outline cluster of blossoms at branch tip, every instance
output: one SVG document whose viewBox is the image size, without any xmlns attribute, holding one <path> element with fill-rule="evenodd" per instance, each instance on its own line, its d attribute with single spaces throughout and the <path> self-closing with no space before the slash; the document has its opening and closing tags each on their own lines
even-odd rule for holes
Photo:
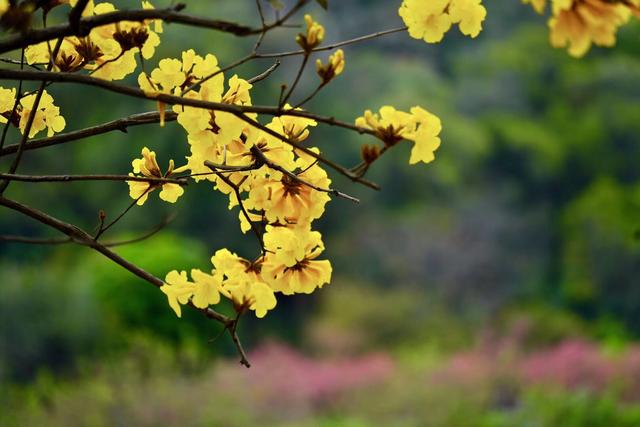
<svg viewBox="0 0 640 427">
<path fill-rule="evenodd" d="M 93 29 L 88 35 L 81 37 L 72 36 L 64 38 L 53 64 L 56 71 L 69 72 L 88 71 L 91 76 L 107 80 L 121 80 L 134 72 L 137 67 L 136 55 L 141 55 L 145 60 L 153 57 L 156 48 L 160 43 L 159 34 L 163 32 L 162 21 L 158 20 L 151 20 L 146 22 L 123 21 L 113 24 L 101 26 Z M 27 47 L 25 54 L 28 64 L 50 64 L 55 42 L 43 42 Z M 115 5 L 106 2 L 95 4 L 91 0 L 84 11 L 84 16 L 95 16 L 116 11 Z M 142 8 L 147 9 L 153 9 L 153 5 L 148 1 L 142 1 Z M 70 0 L 70 6 L 76 5 L 77 0 Z"/>
<path fill-rule="evenodd" d="M 190 280 L 185 272 L 170 271 L 162 288 L 177 315 L 181 315 L 180 304 L 191 303 L 201 309 L 218 303 L 221 295 L 231 300 L 237 311 L 253 310 L 259 318 L 276 305 L 276 294 L 310 293 L 330 281 L 332 268 L 329 261 L 315 259 L 325 250 L 319 233 L 311 230 L 311 222 L 324 214 L 324 207 L 330 198 L 326 191 L 316 189 L 330 189 L 331 180 L 310 153 L 319 153 L 318 148 L 302 146 L 310 133 L 309 128 L 317 125 L 314 120 L 285 115 L 290 105 L 284 106 L 284 115 L 272 119 L 263 130 L 250 125 L 244 118 L 230 112 L 176 105 L 172 107 L 179 123 L 186 131 L 190 154 L 184 167 L 196 181 L 210 180 L 215 189 L 229 197 L 229 209 L 239 206 L 239 224 L 242 232 L 255 231 L 260 237 L 263 250 L 259 257 L 253 260 L 244 259 L 226 249 L 218 250 L 212 258 L 213 268 L 209 274 L 193 269 Z M 233 105 L 250 106 L 252 84 L 234 74 L 227 81 L 214 55 L 199 56 L 192 49 L 182 53 L 181 58 L 162 59 L 154 71 L 139 74 L 138 84 L 150 97 L 161 92 L 198 100 Z M 176 170 L 162 174 L 155 160 L 155 154 L 147 150 L 143 159 L 134 160 L 134 171 L 146 176 L 167 177 Z M 146 192 L 154 188 L 152 184 L 141 182 L 130 182 L 130 196 L 144 204 Z M 183 192 L 177 184 L 164 184 L 160 197 L 173 203 Z M 258 120 L 257 114 L 246 114 L 248 120 Z"/>
<path fill-rule="evenodd" d="M 482 24 L 486 16 L 486 10 L 480 0 L 403 0 L 398 12 L 408 29 L 410 36 L 416 39 L 422 39 L 428 43 L 436 43 L 441 41 L 453 24 L 457 24 L 462 34 L 475 38 L 482 31 Z"/>
<path fill-rule="evenodd" d="M 325 33 L 325 29 L 322 25 L 315 21 L 313 19 L 308 13 L 304 17 L 307 28 L 305 33 L 301 33 L 296 37 L 296 41 L 304 51 L 308 53 L 310 52 L 321 44 L 324 39 Z"/>
<path fill-rule="evenodd" d="M 434 152 L 439 148 L 441 141 L 439 136 L 441 129 L 441 122 L 438 117 L 419 106 L 412 107 L 409 113 L 397 110 L 390 106 L 383 106 L 377 114 L 367 110 L 362 117 L 357 118 L 355 124 L 363 128 L 373 130 L 378 138 L 385 144 L 385 149 L 392 146 L 403 140 L 408 140 L 414 142 L 409 161 L 410 165 L 420 162 L 429 163 L 435 159 Z M 373 162 L 379 155 L 379 150 L 368 148 L 363 151 L 363 160 L 367 163 Z"/>
<path fill-rule="evenodd" d="M 9 123 L 19 128 L 21 132 L 25 131 L 37 97 L 37 93 L 32 93 L 21 97 L 16 105 L 16 89 L 8 89 L 0 87 L 0 123 Z M 48 138 L 52 136 L 57 132 L 61 132 L 65 128 L 66 124 L 64 117 L 61 116 L 59 108 L 54 103 L 53 97 L 44 89 L 38 103 L 28 137 L 32 138 L 42 131 L 46 129 Z"/>
<path fill-rule="evenodd" d="M 311 129 L 318 124 L 313 119 L 292 114 L 302 111 L 287 104 L 282 107 L 282 112 L 262 127 L 256 113 L 239 113 L 233 106 L 251 106 L 251 84 L 235 74 L 227 80 L 214 55 L 199 56 L 194 50 L 187 50 L 178 58 L 164 58 L 150 73 L 142 72 L 138 77 L 139 86 L 151 99 L 165 94 L 231 107 L 212 110 L 177 104 L 172 107 L 179 124 L 186 132 L 190 152 L 185 166 L 174 170 L 172 160 L 168 172 L 162 174 L 153 153 L 145 148 L 142 159 L 133 160 L 134 172 L 147 177 L 167 178 L 179 171 L 189 170 L 194 181 L 210 181 L 216 190 L 229 198 L 229 210 L 238 207 L 239 225 L 243 233 L 253 232 L 260 241 L 261 253 L 256 259 L 245 259 L 226 249 L 219 249 L 211 259 L 213 267 L 209 273 L 193 269 L 189 278 L 186 271 L 172 271 L 167 275 L 162 289 L 177 315 L 181 316 L 181 305 L 190 303 L 201 309 L 220 303 L 221 295 L 231 300 L 238 314 L 250 309 L 260 318 L 276 306 L 276 295 L 308 294 L 330 282 L 332 271 L 330 261 L 317 259 L 324 250 L 321 233 L 312 230 L 312 222 L 322 216 L 331 193 L 331 180 L 318 162 L 320 150 L 307 144 Z M 356 125 L 370 130 L 389 147 L 404 139 L 415 142 L 409 163 L 431 162 L 439 145 L 440 119 L 420 107 L 411 108 L 411 114 L 397 111 L 391 107 L 382 107 L 380 115 L 368 112 L 356 121 Z M 140 205 L 146 201 L 148 193 L 161 186 L 160 198 L 173 203 L 184 193 L 180 185 L 169 183 L 129 182 L 131 196 Z M 344 71 L 344 51 L 338 50 L 328 57 L 327 64 L 318 59 L 316 69 L 322 87 Z M 308 56 L 324 39 L 324 28 L 306 14 L 306 33 L 299 34 L 296 40 Z M 165 115 L 165 105 L 158 101 L 161 118 Z"/>
<path fill-rule="evenodd" d="M 599 46 L 610 47 L 616 44 L 616 34 L 620 26 L 626 24 L 632 16 L 640 18 L 640 0 L 550 0 L 551 17 L 548 22 L 550 30 L 550 41 L 553 47 L 567 48 L 570 55 L 577 57 L 585 55 L 593 44 Z M 526 3 L 531 3 L 535 10 L 540 14 L 544 13 L 548 0 L 522 0 Z"/>
</svg>

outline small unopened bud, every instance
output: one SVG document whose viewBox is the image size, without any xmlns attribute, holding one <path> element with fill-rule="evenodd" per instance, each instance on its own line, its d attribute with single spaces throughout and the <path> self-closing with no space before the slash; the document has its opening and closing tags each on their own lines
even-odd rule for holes
<svg viewBox="0 0 640 427">
<path fill-rule="evenodd" d="M 317 73 L 321 79 L 323 85 L 328 83 L 337 76 L 343 72 L 345 65 L 344 53 L 342 49 L 340 49 L 333 54 L 329 56 L 328 63 L 324 65 L 321 60 L 317 59 L 316 63 L 316 67 Z"/>
<path fill-rule="evenodd" d="M 314 49 L 321 44 L 324 38 L 325 31 L 324 27 L 317 22 L 312 19 L 311 15 L 307 14 L 304 18 L 307 26 L 307 30 L 305 34 L 301 33 L 296 37 L 296 41 L 305 52 L 310 53 Z"/>
<path fill-rule="evenodd" d="M 366 145 L 366 144 L 361 147 L 361 156 L 366 165 L 373 163 L 380 155 L 380 148 L 376 145 Z"/>
</svg>

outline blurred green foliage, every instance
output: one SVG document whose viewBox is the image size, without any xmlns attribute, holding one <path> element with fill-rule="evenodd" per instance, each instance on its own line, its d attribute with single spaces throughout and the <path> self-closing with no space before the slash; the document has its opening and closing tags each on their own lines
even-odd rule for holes
<svg viewBox="0 0 640 427">
<path fill-rule="evenodd" d="M 524 387 L 502 372 L 465 384 L 431 381 L 427 373 L 447 363 L 448 357 L 496 337 L 519 337 L 516 348 L 523 353 L 555 346 L 572 339 L 591 339 L 613 354 L 623 354 L 640 336 L 640 169 L 636 166 L 640 153 L 640 25 L 624 26 L 615 49 L 594 49 L 579 62 L 549 47 L 545 22 L 516 0 L 488 2 L 489 17 L 482 35 L 474 41 L 451 34 L 441 45 L 427 46 L 400 35 L 348 47 L 346 72 L 311 102 L 308 108 L 350 121 L 366 110 L 390 103 L 403 110 L 419 103 L 443 118 L 443 144 L 434 163 L 422 168 L 407 165 L 409 147 L 400 146 L 371 170 L 371 178 L 382 185 L 383 192 L 372 192 L 335 177 L 335 186 L 363 199 L 359 207 L 334 199 L 320 225 L 335 272 L 335 280 L 316 295 L 279 299 L 277 309 L 262 321 L 243 319 L 240 332 L 248 347 L 274 338 L 331 358 L 385 351 L 400 364 L 393 377 L 364 391 L 348 393 L 292 421 L 281 413 L 261 414 L 254 403 L 212 381 L 218 371 L 236 369 L 217 361 L 219 355 L 234 355 L 226 336 L 213 342 L 221 328 L 187 309 L 178 320 L 159 291 L 86 249 L 70 246 L 44 247 L 0 245 L 0 409 L 0 425 L 174 425 L 367 427 L 371 426 L 486 427 L 629 427 L 640 425 L 640 409 L 611 389 L 592 391 Z M 256 243 L 239 232 L 235 211 L 206 184 L 191 185 L 176 207 L 153 200 L 131 212 L 107 239 L 133 238 L 175 212 L 177 216 L 167 229 L 143 243 L 117 248 L 118 253 L 162 278 L 171 269 L 209 268 L 209 256 L 222 246 L 251 257 Z M 146 127 L 26 154 L 21 173 L 126 173 L 144 145 L 158 151 L 161 163 L 188 155 L 182 129 L 171 123 L 164 129 Z M 59 185 L 11 184 L 10 196 L 91 230 L 101 208 L 112 218 L 129 204 L 126 186 L 107 182 Z M 155 108 L 153 103 L 130 102 L 113 95 L 73 86 L 51 87 L 71 130 Z M 328 12 L 314 11 L 326 26 L 329 43 L 398 24 L 388 1 L 332 1 Z M 229 63 L 251 48 L 251 41 L 169 24 L 156 60 L 188 48 L 215 53 L 222 63 Z M 355 164 L 365 137 L 328 128 L 317 128 L 311 138 L 328 156 L 348 165 Z M 189 1 L 191 12 L 257 23 L 253 2 Z M 281 82 L 291 80 L 298 62 L 292 57 L 254 90 L 256 104 L 275 103 Z M 49 236 L 49 230 L 4 210 L 0 214 L 0 234 Z M 265 40 L 264 52 L 292 49 L 295 29 L 274 34 Z M 238 74 L 250 78 L 272 64 L 260 61 L 240 67 Z M 300 98 L 315 87 L 315 75 L 301 79 Z M 101 97 L 91 108 L 79 108 L 79 90 L 84 98 Z"/>
</svg>

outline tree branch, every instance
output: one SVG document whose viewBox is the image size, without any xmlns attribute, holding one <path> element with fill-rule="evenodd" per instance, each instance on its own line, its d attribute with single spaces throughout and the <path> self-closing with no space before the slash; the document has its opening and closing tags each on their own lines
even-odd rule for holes
<svg viewBox="0 0 640 427">
<path fill-rule="evenodd" d="M 4 180 L 36 183 L 49 182 L 61 182 L 84 181 L 120 181 L 147 182 L 153 184 L 160 184 L 171 183 L 183 186 L 188 185 L 188 180 L 179 178 L 161 178 L 140 176 L 118 175 L 26 175 L 16 174 L 0 173 L 0 179 Z"/>
<path fill-rule="evenodd" d="M 74 242 L 91 248 L 100 253 L 133 274 L 159 288 L 165 285 L 165 282 L 137 266 L 129 262 L 108 248 L 103 244 L 96 241 L 86 232 L 74 225 L 65 222 L 51 216 L 37 209 L 28 206 L 7 198 L 0 196 L 0 206 L 4 206 L 51 227 L 61 232 L 71 238 Z M 197 308 L 190 302 L 189 306 L 201 312 L 207 317 L 222 323 L 225 327 L 229 327 L 233 324 L 234 320 L 210 308 L 202 309 Z"/>
<path fill-rule="evenodd" d="M 94 126 L 79 130 L 44 138 L 34 139 L 24 145 L 23 150 L 30 150 L 81 140 L 89 137 L 103 134 L 117 130 L 126 133 L 128 127 L 150 124 L 160 123 L 160 114 L 155 111 L 143 113 L 133 115 Z M 14 153 L 18 150 L 19 144 L 11 144 L 0 150 L 0 157 Z M 168 110 L 165 114 L 165 122 L 171 122 L 177 120 L 177 113 Z"/>
<path fill-rule="evenodd" d="M 125 21 L 134 21 L 141 22 L 147 20 L 159 19 L 165 22 L 182 24 L 190 26 L 210 29 L 228 33 L 238 36 L 246 36 L 258 34 L 264 30 L 262 28 L 258 29 L 226 21 L 204 18 L 179 12 L 186 7 L 182 2 L 172 7 L 163 9 L 152 9 L 120 10 L 88 17 L 80 19 L 76 28 L 69 23 L 36 30 L 31 29 L 25 32 L 11 36 L 0 42 L 0 53 L 4 53 L 31 45 L 61 37 L 78 36 L 86 36 L 94 28 Z M 268 29 L 279 26 L 275 23 L 270 25 Z"/>
</svg>

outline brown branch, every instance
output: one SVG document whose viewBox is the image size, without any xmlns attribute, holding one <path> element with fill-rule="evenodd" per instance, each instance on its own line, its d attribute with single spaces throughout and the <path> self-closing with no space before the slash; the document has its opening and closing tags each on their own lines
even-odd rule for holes
<svg viewBox="0 0 640 427">
<path fill-rule="evenodd" d="M 80 27 L 80 21 L 82 17 L 82 14 L 90 0 L 79 0 L 76 4 L 72 9 L 69 14 L 69 25 L 74 32 L 78 32 Z"/>
<path fill-rule="evenodd" d="M 246 81 L 251 84 L 261 81 L 268 77 L 281 65 L 281 61 L 280 60 L 276 60 L 269 68 L 262 73 L 255 76 Z"/>
<path fill-rule="evenodd" d="M 106 242 L 102 244 L 106 247 L 114 247 L 128 245 L 140 242 L 148 239 L 156 234 L 163 229 L 172 222 L 176 215 L 170 215 L 150 230 L 142 235 L 127 240 L 123 240 L 111 242 Z"/>
<path fill-rule="evenodd" d="M 17 243 L 25 244 L 44 245 L 55 245 L 72 243 L 74 241 L 70 238 L 35 238 L 23 236 L 11 235 L 0 235 L 0 242 Z"/>
<path fill-rule="evenodd" d="M 36 183 L 51 182 L 95 181 L 120 181 L 147 182 L 153 184 L 160 184 L 171 183 L 183 186 L 188 185 L 188 180 L 179 178 L 161 178 L 140 176 L 118 175 L 27 175 L 0 173 L 0 179 L 4 180 Z"/>
<path fill-rule="evenodd" d="M 321 116 L 301 110 L 288 109 L 284 110 L 276 107 L 254 106 L 248 106 L 206 101 L 159 93 L 151 95 L 146 94 L 139 89 L 84 75 L 65 73 L 56 73 L 41 71 L 0 69 L 0 79 L 21 79 L 33 81 L 46 80 L 57 82 L 71 82 L 100 87 L 114 92 L 133 97 L 159 101 L 168 104 L 184 105 L 211 110 L 224 111 L 234 114 L 246 122 L 290 144 L 355 182 L 360 183 L 374 189 L 379 189 L 378 185 L 355 175 L 347 169 L 290 140 L 252 119 L 243 113 L 254 113 L 278 116 L 288 116 L 309 118 L 319 122 L 352 130 L 362 134 L 368 134 L 375 135 L 375 131 L 357 126 L 328 117 Z"/>
<path fill-rule="evenodd" d="M 345 128 L 363 134 L 375 135 L 375 131 L 338 120 L 333 117 L 320 116 L 303 110 L 283 109 L 275 107 L 228 104 L 220 102 L 214 102 L 188 98 L 161 93 L 153 94 L 147 94 L 140 89 L 85 75 L 68 73 L 27 70 L 18 70 L 0 69 L 0 79 L 13 80 L 23 79 L 30 81 L 46 81 L 64 83 L 75 83 L 98 87 L 117 93 L 137 98 L 158 101 L 168 104 L 174 104 L 232 113 L 255 113 L 276 116 L 289 116 L 306 118 L 330 125 Z"/>
<path fill-rule="evenodd" d="M 45 245 L 53 245 L 73 243 L 75 242 L 69 237 L 63 238 L 42 238 L 12 235 L 0 235 L 0 242 Z M 173 215 L 165 219 L 157 225 L 147 232 L 139 236 L 130 239 L 103 243 L 104 247 L 114 247 L 127 245 L 137 243 L 148 239 L 156 234 L 169 224 L 173 219 Z"/>
<path fill-rule="evenodd" d="M 126 260 L 108 248 L 103 244 L 96 241 L 86 232 L 78 227 L 55 218 L 37 209 L 28 206 L 7 198 L 0 196 L 0 205 L 11 209 L 59 231 L 71 238 L 74 242 L 91 248 L 100 253 L 133 274 L 159 288 L 165 285 L 164 281 Z M 201 312 L 208 318 L 213 319 L 225 325 L 225 327 L 232 325 L 234 320 L 210 308 L 204 309 L 197 308 L 190 303 L 189 306 Z"/>
<path fill-rule="evenodd" d="M 319 52 L 332 50 L 336 48 L 361 42 L 407 30 L 407 26 L 403 27 L 399 27 L 373 33 L 347 40 L 330 44 L 325 46 L 314 48 L 309 52 Z M 281 52 L 257 54 L 256 58 L 279 58 L 291 56 L 303 55 L 307 54 L 307 51 L 300 49 L 300 50 Z"/>
<path fill-rule="evenodd" d="M 23 149 L 26 151 L 85 139 L 89 137 L 103 134 L 114 131 L 127 132 L 128 127 L 150 124 L 160 123 L 160 114 L 156 111 L 137 114 L 83 129 L 44 138 L 34 139 L 27 143 Z M 0 150 L 0 157 L 16 152 L 20 144 L 11 144 Z M 177 120 L 177 113 L 168 110 L 165 114 L 165 122 L 171 122 Z"/>
<path fill-rule="evenodd" d="M 174 23 L 226 32 L 238 36 L 246 36 L 258 34 L 264 29 L 257 29 L 226 21 L 211 19 L 180 13 L 185 6 L 182 2 L 172 7 L 163 9 L 149 9 L 121 10 L 80 19 L 77 28 L 73 28 L 69 23 L 36 30 L 31 29 L 23 33 L 7 37 L 0 42 L 0 53 L 6 52 L 62 37 L 77 36 L 86 36 L 94 28 L 125 21 L 134 21 L 141 22 L 147 20 L 159 19 L 169 23 Z M 278 26 L 277 22 L 266 27 L 270 29 Z"/>
<path fill-rule="evenodd" d="M 279 102 L 279 108 L 283 107 L 291 96 L 296 88 L 301 78 L 309 59 L 309 54 L 304 55 L 304 56 L 300 66 L 294 80 L 292 85 L 288 91 L 285 95 Z"/>
</svg>

